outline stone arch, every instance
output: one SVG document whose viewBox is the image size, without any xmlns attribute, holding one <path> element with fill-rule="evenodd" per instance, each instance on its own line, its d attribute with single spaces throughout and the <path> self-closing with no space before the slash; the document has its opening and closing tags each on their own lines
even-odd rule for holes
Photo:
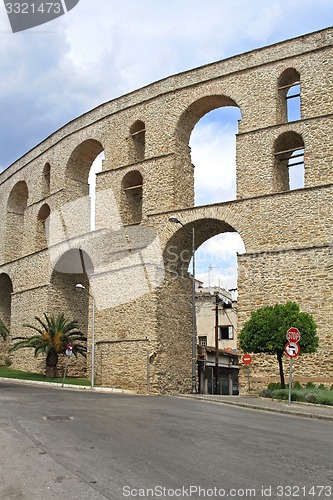
<svg viewBox="0 0 333 500">
<path fill-rule="evenodd" d="M 11 307 L 13 288 L 12 281 L 7 273 L 2 273 L 0 276 L 0 318 L 3 322 L 7 329 L 10 331 L 11 321 Z"/>
<path fill-rule="evenodd" d="M 180 195 L 180 208 L 184 204 L 187 206 L 194 205 L 194 165 L 192 164 L 191 151 L 189 144 L 191 134 L 195 126 L 202 117 L 208 113 L 219 108 L 228 107 L 239 107 L 235 100 L 228 96 L 221 94 L 213 94 L 201 97 L 190 104 L 182 113 L 177 122 L 175 132 L 175 144 L 177 155 L 177 169 L 181 170 L 181 174 L 177 179 L 177 185 Z"/>
<path fill-rule="evenodd" d="M 47 162 L 44 166 L 43 170 L 42 185 L 42 197 L 46 197 L 50 194 L 51 182 L 51 168 L 50 163 Z"/>
<path fill-rule="evenodd" d="M 122 219 L 124 224 L 132 224 L 141 222 L 142 216 L 143 183 L 143 178 L 141 172 L 134 170 L 127 173 L 124 177 L 122 181 L 122 200 L 121 211 Z"/>
<path fill-rule="evenodd" d="M 304 187 L 304 144 L 303 137 L 299 134 L 293 131 L 289 131 L 281 134 L 274 142 L 275 168 L 274 172 L 275 174 L 275 191 L 287 191 L 293 188 L 291 181 L 291 175 L 290 168 L 298 169 L 298 173 L 299 179 L 296 187 Z"/>
<path fill-rule="evenodd" d="M 90 277 L 93 272 L 93 264 L 88 254 L 80 249 L 77 248 L 66 251 L 56 262 L 50 279 L 50 283 L 48 293 L 48 310 L 50 314 L 55 314 L 64 313 L 65 317 L 72 321 L 77 321 L 81 331 L 86 334 L 89 332 L 91 304 L 90 289 Z M 81 358 L 76 363 L 76 368 L 81 375 L 85 374 L 87 367 L 87 360 Z M 75 287 L 79 283 L 85 287 L 85 290 L 80 290 Z M 88 354 L 89 352 L 89 341 L 88 343 Z"/>
<path fill-rule="evenodd" d="M 94 161 L 104 150 L 103 145 L 98 141 L 94 139 L 87 139 L 81 143 L 73 150 L 67 163 L 66 169 L 65 206 L 63 206 L 63 213 L 70 229 L 70 237 L 89 232 L 91 227 L 91 213 L 89 195 L 89 186 L 88 179 L 91 168 Z"/>
<path fill-rule="evenodd" d="M 224 232 L 236 232 L 236 229 L 227 222 L 221 219 L 206 217 L 189 220 L 184 215 L 183 226 L 169 222 L 167 226 L 169 237 L 164 247 L 163 254 L 165 273 L 164 283 L 157 290 L 157 296 L 159 344 L 159 354 L 160 362 L 168 366 L 172 373 L 181 373 L 181 377 L 178 382 L 181 390 L 190 391 L 191 385 L 191 365 L 192 309 L 192 279 L 188 268 L 192 255 L 192 227 L 195 232 L 195 246 L 196 250 L 208 239 Z M 171 390 L 167 387 L 168 381 L 165 381 L 165 391 Z M 184 367 L 184 371 L 178 370 L 180 366 Z M 171 314 L 164 314 L 168 310 Z"/>
<path fill-rule="evenodd" d="M 35 242 L 37 251 L 46 248 L 48 244 L 49 218 L 51 214 L 51 210 L 49 204 L 43 204 L 40 209 L 37 216 L 37 223 L 36 238 Z"/>
<path fill-rule="evenodd" d="M 278 102 L 278 123 L 288 122 L 297 120 L 301 118 L 300 86 L 300 73 L 295 68 L 291 67 L 283 71 L 278 80 L 278 93 L 279 97 Z"/>
<path fill-rule="evenodd" d="M 129 163 L 135 163 L 144 160 L 145 156 L 145 134 L 146 130 L 144 121 L 138 120 L 133 123 L 130 129 L 129 146 Z"/>
<path fill-rule="evenodd" d="M 5 250 L 6 260 L 13 260 L 22 256 L 24 245 L 24 234 L 25 214 L 28 202 L 28 188 L 25 181 L 18 181 L 12 189 L 9 195 L 7 204 L 6 219 Z"/>
</svg>

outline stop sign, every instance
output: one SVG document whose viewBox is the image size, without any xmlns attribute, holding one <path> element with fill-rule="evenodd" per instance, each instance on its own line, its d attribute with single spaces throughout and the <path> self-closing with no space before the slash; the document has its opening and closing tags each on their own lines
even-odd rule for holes
<svg viewBox="0 0 333 500">
<path fill-rule="evenodd" d="M 300 332 L 297 328 L 293 327 L 287 331 L 286 337 L 289 343 L 290 342 L 295 342 L 295 343 L 299 342 L 301 336 Z"/>
<path fill-rule="evenodd" d="M 251 364 L 252 360 L 252 358 L 250 354 L 244 354 L 241 359 L 242 359 L 243 364 L 247 364 L 245 365 Z"/>
</svg>

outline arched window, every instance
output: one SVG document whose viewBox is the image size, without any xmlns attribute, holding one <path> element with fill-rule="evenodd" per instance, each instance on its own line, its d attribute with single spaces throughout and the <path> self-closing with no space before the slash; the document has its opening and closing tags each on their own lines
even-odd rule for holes
<svg viewBox="0 0 333 500">
<path fill-rule="evenodd" d="M 304 142 L 302 137 L 298 134 L 294 132 L 287 132 L 280 135 L 276 141 L 274 149 L 275 153 L 275 171 L 276 175 L 275 182 L 276 182 L 275 187 L 276 191 L 285 191 L 304 187 Z"/>
<path fill-rule="evenodd" d="M 36 241 L 36 250 L 40 250 L 47 247 L 48 241 L 48 228 L 49 230 L 48 220 L 50 216 L 50 209 L 49 205 L 45 204 L 40 208 L 38 213 Z"/>
<path fill-rule="evenodd" d="M 5 255 L 7 260 L 13 260 L 22 256 L 22 253 L 24 241 L 24 232 L 25 212 L 27 207 L 28 197 L 28 189 L 26 183 L 23 181 L 19 181 L 13 188 L 9 196 L 7 204 L 6 223 Z"/>
<path fill-rule="evenodd" d="M 129 159 L 130 163 L 135 163 L 144 160 L 145 156 L 145 125 L 143 121 L 139 120 L 132 125 L 130 130 L 129 151 Z"/>
<path fill-rule="evenodd" d="M 136 170 L 127 173 L 124 177 L 122 183 L 122 204 L 121 211 L 122 219 L 124 224 L 132 224 L 141 222 L 142 216 L 142 209 L 143 187 L 143 179 L 141 173 Z"/>
<path fill-rule="evenodd" d="M 43 170 L 42 190 L 42 196 L 48 196 L 50 193 L 50 182 L 51 168 L 49 163 L 46 163 Z"/>
<path fill-rule="evenodd" d="M 279 101 L 279 106 L 280 122 L 291 122 L 301 119 L 300 85 L 300 74 L 293 68 L 288 68 L 281 74 L 278 84 L 278 90 L 280 98 Z"/>
</svg>

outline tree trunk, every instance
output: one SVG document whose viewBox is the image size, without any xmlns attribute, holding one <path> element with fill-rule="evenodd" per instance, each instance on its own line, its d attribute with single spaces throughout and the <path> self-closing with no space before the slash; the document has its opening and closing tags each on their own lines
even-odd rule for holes
<svg viewBox="0 0 333 500">
<path fill-rule="evenodd" d="M 54 351 L 50 351 L 47 355 L 46 362 L 46 369 L 45 374 L 47 378 L 56 378 L 57 376 L 57 372 L 58 354 Z"/>
<path fill-rule="evenodd" d="M 285 389 L 285 381 L 283 369 L 282 357 L 284 352 L 284 351 L 280 349 L 276 351 L 279 367 L 280 378 L 281 386 L 282 389 Z"/>
</svg>

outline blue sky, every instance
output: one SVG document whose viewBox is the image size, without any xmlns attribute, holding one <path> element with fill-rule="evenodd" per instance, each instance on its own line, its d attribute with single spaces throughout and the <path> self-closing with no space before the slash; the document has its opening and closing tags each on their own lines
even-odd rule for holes
<svg viewBox="0 0 333 500">
<path fill-rule="evenodd" d="M 227 0 L 140 0 L 80 0 L 78 5 L 65 15 L 45 25 L 15 34 L 11 32 L 4 6 L 0 4 L 0 89 L 1 130 L 0 139 L 0 170 L 6 168 L 18 158 L 64 124 L 97 105 L 166 76 L 263 46 L 328 27 L 333 23 L 333 0 Z M 197 167 L 197 202 L 218 201 L 221 192 L 224 199 L 232 198 L 234 187 L 231 166 L 222 186 L 217 186 L 215 173 L 219 172 L 219 162 L 233 161 L 232 141 L 235 133 L 231 122 L 212 115 L 201 122 L 192 135 L 191 142 L 196 165 L 207 159 L 213 165 L 211 179 L 206 179 Z M 209 266 L 221 267 L 213 244 L 210 258 L 200 265 L 199 274 L 206 280 Z M 217 270 L 216 280 L 231 287 L 233 282 Z M 224 140 L 219 150 L 219 138 L 230 138 L 230 147 L 227 151 Z M 230 267 L 228 258 L 222 269 Z M 214 157 L 208 157 L 208 151 L 214 151 Z"/>
</svg>

